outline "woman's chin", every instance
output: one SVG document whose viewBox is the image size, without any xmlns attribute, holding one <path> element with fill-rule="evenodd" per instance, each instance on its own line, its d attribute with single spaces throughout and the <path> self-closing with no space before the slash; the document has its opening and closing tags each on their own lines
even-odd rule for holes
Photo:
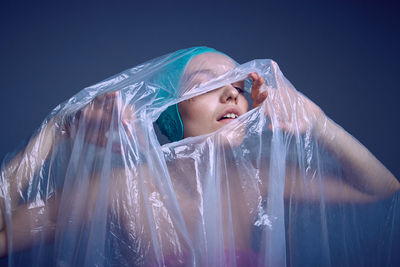
<svg viewBox="0 0 400 267">
<path fill-rule="evenodd" d="M 242 144 L 243 141 L 246 133 L 246 128 L 243 122 L 240 121 L 236 119 L 230 121 L 228 121 L 230 122 L 216 132 L 216 135 L 220 141 L 222 145 L 227 145 L 231 147 L 236 147 Z"/>
</svg>

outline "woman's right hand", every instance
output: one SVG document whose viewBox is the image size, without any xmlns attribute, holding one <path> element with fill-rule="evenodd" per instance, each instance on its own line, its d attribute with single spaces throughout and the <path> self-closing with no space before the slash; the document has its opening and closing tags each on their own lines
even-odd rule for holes
<svg viewBox="0 0 400 267">
<path fill-rule="evenodd" d="M 66 137 L 74 139 L 81 138 L 79 135 L 83 135 L 84 142 L 101 147 L 105 147 L 109 142 L 113 142 L 113 134 L 117 134 L 122 127 L 128 134 L 133 121 L 136 119 L 134 106 L 129 104 L 124 104 L 120 92 L 117 91 L 103 94 L 95 97 L 94 99 L 81 110 L 64 120 L 62 128 Z M 119 146 L 114 146 L 114 149 Z"/>
<path fill-rule="evenodd" d="M 105 146 L 108 142 L 108 136 L 111 129 L 117 131 L 120 124 L 124 128 L 129 135 L 135 115 L 133 105 L 122 105 L 122 99 L 119 92 L 112 92 L 95 97 L 91 102 L 78 112 L 66 119 L 55 116 L 42 126 L 39 132 L 31 138 L 28 144 L 12 159 L 3 166 L 2 173 L 4 186 L 8 188 L 7 195 L 0 196 L 1 203 L 0 210 L 0 257 L 7 254 L 7 228 L 5 218 L 5 204 L 4 202 L 6 198 L 10 200 L 10 206 L 13 218 L 13 226 L 14 224 L 14 213 L 25 214 L 18 211 L 25 210 L 30 210 L 29 203 L 21 205 L 21 198 L 26 188 L 31 182 L 33 178 L 53 152 L 58 138 L 68 138 L 75 139 L 80 132 L 84 134 L 83 139 L 85 142 L 99 146 Z M 45 209 L 57 209 L 57 204 L 53 204 L 47 207 L 47 203 Z M 25 221 L 25 215 L 21 215 L 21 222 Z"/>
</svg>

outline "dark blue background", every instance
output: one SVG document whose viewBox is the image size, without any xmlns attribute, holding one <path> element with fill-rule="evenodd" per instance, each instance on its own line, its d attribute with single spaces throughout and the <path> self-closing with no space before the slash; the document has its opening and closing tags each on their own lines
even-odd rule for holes
<svg viewBox="0 0 400 267">
<path fill-rule="evenodd" d="M 142 62 L 181 48 L 200 45 L 211 46 L 228 54 L 241 63 L 257 58 L 271 58 L 277 61 L 285 75 L 298 89 L 317 103 L 333 119 L 361 141 L 398 177 L 400 173 L 398 166 L 398 157 L 400 142 L 398 138 L 400 107 L 398 99 L 400 46 L 400 28 L 399 9 L 390 2 L 343 1 L 322 3 L 315 1 L 272 3 L 252 1 L 235 2 L 221 1 L 173 2 L 167 1 L 149 2 L 120 1 L 98 2 L 94 1 L 85 3 L 20 3 L 2 2 L 0 12 L 0 90 L 0 157 L 11 151 L 25 138 L 31 134 L 44 118 L 55 106 L 83 88 Z"/>
<path fill-rule="evenodd" d="M 399 98 L 400 20 L 398 7 L 387 1 L 341 1 L 321 3 L 323 1 L 283 1 L 276 3 L 249 1 L 236 2 L 228 1 L 158 1 L 115 1 L 101 2 L 96 1 L 83 3 L 21 3 L 1 2 L 0 10 L 0 159 L 8 152 L 12 151 L 25 138 L 31 135 L 45 117 L 54 107 L 85 87 L 147 60 L 183 48 L 201 45 L 213 47 L 226 53 L 241 63 L 257 58 L 270 58 L 276 60 L 287 78 L 302 92 L 321 106 L 325 113 L 351 133 L 374 153 L 396 176 L 400 178 L 399 159 L 400 144 L 399 135 L 400 111 Z"/>
</svg>

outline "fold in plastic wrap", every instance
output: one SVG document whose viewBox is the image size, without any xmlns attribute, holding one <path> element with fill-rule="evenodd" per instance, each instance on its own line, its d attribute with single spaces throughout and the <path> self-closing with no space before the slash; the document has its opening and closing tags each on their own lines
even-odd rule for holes
<svg viewBox="0 0 400 267">
<path fill-rule="evenodd" d="M 235 67 L 204 82 L 190 85 L 191 90 L 176 88 L 176 81 L 169 82 L 170 66 L 192 50 L 187 49 L 152 60 L 85 89 L 55 108 L 21 151 L 9 155 L 3 160 L 1 170 L 2 228 L 6 229 L 1 238 L 7 245 L 9 266 L 308 266 L 392 266 L 399 263 L 399 194 L 374 201 L 360 201 L 346 195 L 347 188 L 354 183 L 343 174 L 343 162 L 322 145 L 303 105 L 304 98 L 283 76 L 276 63 L 270 60 L 255 60 Z M 246 94 L 250 93 L 251 82 L 248 78 L 254 71 L 265 80 L 262 90 L 268 90 L 268 97 L 264 104 L 251 110 L 214 132 L 160 145 L 161 133 L 155 131 L 154 122 L 167 107 L 231 83 L 245 80 Z M 289 130 L 279 127 L 281 120 L 290 120 L 293 127 Z M 330 189 L 333 183 L 336 189 L 333 194 Z"/>
</svg>

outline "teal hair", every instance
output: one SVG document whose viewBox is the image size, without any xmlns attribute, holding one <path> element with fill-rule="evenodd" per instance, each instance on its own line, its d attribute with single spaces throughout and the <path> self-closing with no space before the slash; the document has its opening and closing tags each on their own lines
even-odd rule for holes
<svg viewBox="0 0 400 267">
<path fill-rule="evenodd" d="M 180 50 L 174 53 L 177 58 L 173 62 L 168 64 L 156 80 L 157 85 L 163 87 L 158 94 L 157 97 L 170 97 L 179 98 L 180 90 L 180 82 L 185 69 L 190 60 L 196 56 L 204 53 L 213 52 L 219 52 L 214 49 L 206 47 L 196 47 L 187 49 Z M 178 141 L 183 139 L 183 123 L 177 106 L 179 105 L 175 104 L 168 107 L 159 117 L 156 122 L 161 132 L 171 141 Z"/>
</svg>

